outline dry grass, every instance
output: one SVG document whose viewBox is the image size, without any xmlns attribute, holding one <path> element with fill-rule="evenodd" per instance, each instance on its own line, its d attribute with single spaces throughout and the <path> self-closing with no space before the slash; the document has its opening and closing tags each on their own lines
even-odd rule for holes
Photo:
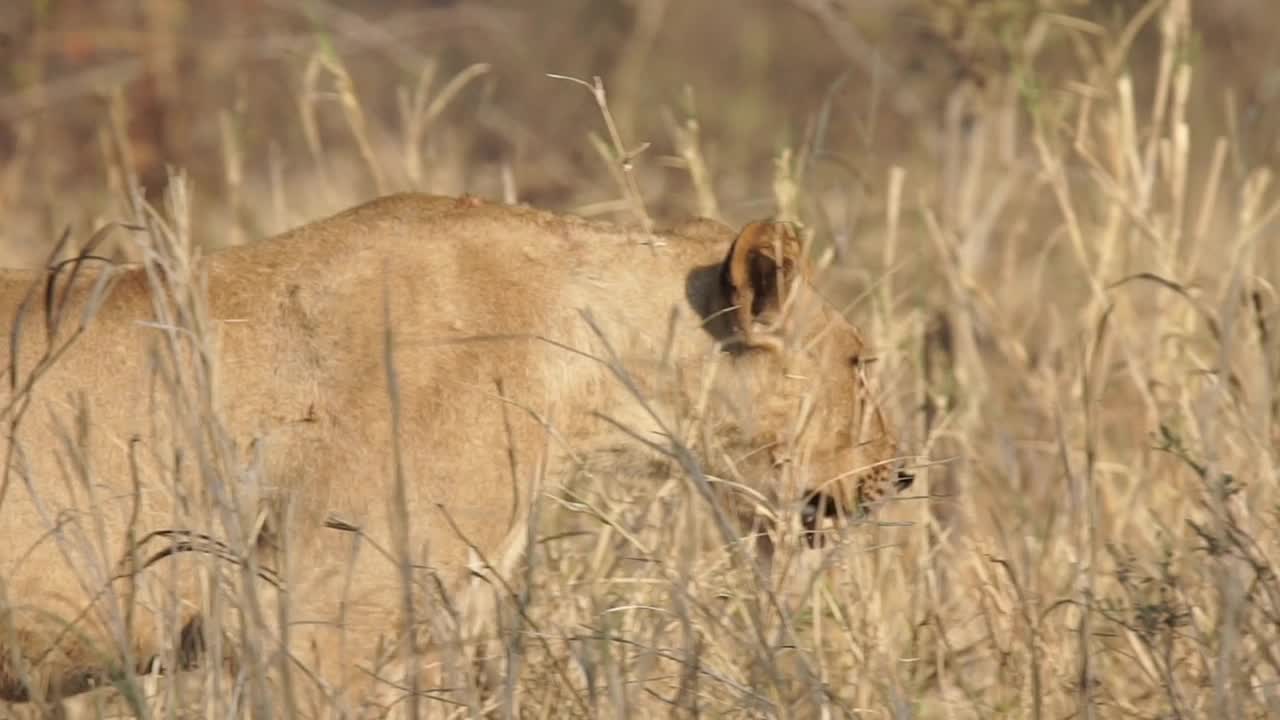
<svg viewBox="0 0 1280 720">
<path fill-rule="evenodd" d="M 196 178 L 194 207 L 171 209 L 163 237 L 213 246 L 246 241 L 393 188 L 463 191 L 645 223 L 697 211 L 739 221 L 775 212 L 802 217 L 837 253 L 838 287 L 877 347 L 880 380 L 909 447 L 929 461 L 913 492 L 820 553 L 785 547 L 775 578 L 763 580 L 725 542 L 696 487 L 697 466 L 679 454 L 644 478 L 605 477 L 587 467 L 544 498 L 528 566 L 497 593 L 501 669 L 485 686 L 465 667 L 466 691 L 422 694 L 420 710 L 521 717 L 698 715 L 744 717 L 1269 717 L 1280 705 L 1280 489 L 1280 371 L 1276 166 L 1275 42 L 1266 37 L 1278 16 L 1266 3 L 1124 2 L 1116 8 L 1069 2 L 874 3 L 846 12 L 827 2 L 745 3 L 730 32 L 716 3 L 556 1 L 540 18 L 501 2 L 458 2 L 364 18 L 335 4 L 244 0 L 238 17 L 186 3 L 149 2 L 129 11 L 21 1 L 0 13 L 33 31 L 9 39 L 14 60 L 0 116 L 0 242 L 14 263 L 35 264 L 67 223 L 86 237 L 106 219 L 140 219 L 129 179 L 140 176 L 154 192 L 166 161 L 182 162 Z M 333 709 L 294 701 L 306 667 L 289 677 L 250 662 L 229 682 L 209 663 L 191 678 L 126 678 L 134 713 L 331 715 Z M 221 600 L 255 626 L 253 597 Z M 95 698 L 80 710 L 115 712 L 126 706 Z M 583 89 L 545 74 L 604 79 Z M 240 688 L 241 706 L 228 705 L 227 681 Z"/>
</svg>

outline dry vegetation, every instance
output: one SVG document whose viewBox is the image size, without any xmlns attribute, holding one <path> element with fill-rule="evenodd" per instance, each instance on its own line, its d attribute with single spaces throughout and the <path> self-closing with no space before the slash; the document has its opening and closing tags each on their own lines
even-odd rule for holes
<svg viewBox="0 0 1280 720">
<path fill-rule="evenodd" d="M 1280 156 L 1280 13 L 1269 0 L 1083 2 L 1070 0 L 743 0 L 739 2 L 620 0 L 333 2 L 326 0 L 135 1 L 13 0 L 0 10 L 0 256 L 11 265 L 37 265 L 66 227 L 78 243 L 107 221 L 142 219 L 133 182 L 159 207 L 171 164 L 187 174 L 193 198 L 150 220 L 152 232 L 208 246 L 245 242 L 395 188 L 470 193 L 639 223 L 662 223 L 696 211 L 736 222 L 777 212 L 800 218 L 836 251 L 851 314 L 875 341 L 886 401 L 923 466 L 914 491 L 821 552 L 792 552 L 767 587 L 733 561 L 682 471 L 645 482 L 584 474 L 548 496 L 528 570 L 503 591 L 503 668 L 486 687 L 430 693 L 421 711 L 544 717 L 691 715 L 746 717 L 1265 717 L 1280 710 L 1280 348 L 1277 160 Z M 273 663 L 242 664 L 232 692 L 210 664 L 184 681 L 181 702 L 172 677 L 121 677 L 131 703 L 81 700 L 81 712 L 336 716 L 338 710 L 259 682 Z M 235 615 L 244 586 L 230 581 L 218 606 Z M 125 232 L 114 252 L 131 257 L 147 237 Z M 604 113 L 590 83 L 597 74 L 608 97 Z"/>
</svg>

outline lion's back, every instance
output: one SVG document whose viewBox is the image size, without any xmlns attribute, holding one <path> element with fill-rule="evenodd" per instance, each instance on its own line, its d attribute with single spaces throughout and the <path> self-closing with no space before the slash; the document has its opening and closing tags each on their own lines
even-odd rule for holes
<svg viewBox="0 0 1280 720">
<path fill-rule="evenodd" d="M 718 262 L 734 233 L 726 226 L 707 220 L 686 222 L 667 233 L 650 233 L 610 223 L 531 208 L 504 205 L 467 197 L 456 198 L 407 193 L 383 197 L 260 242 L 210 256 L 210 290 L 245 311 L 260 306 L 271 288 L 293 288 L 335 304 L 326 313 L 358 308 L 361 313 L 373 312 L 386 290 L 417 297 L 429 312 L 414 316 L 415 324 L 445 323 L 493 332 L 516 327 L 529 329 L 587 306 L 651 315 L 654 322 L 662 323 L 672 303 L 684 302 L 687 277 L 693 270 Z"/>
</svg>

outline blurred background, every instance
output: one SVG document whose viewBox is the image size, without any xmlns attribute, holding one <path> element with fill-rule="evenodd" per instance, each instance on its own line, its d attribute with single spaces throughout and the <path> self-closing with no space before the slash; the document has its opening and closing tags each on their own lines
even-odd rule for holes
<svg viewBox="0 0 1280 720">
<path fill-rule="evenodd" d="M 549 208 L 600 214 L 618 210 L 617 157 L 602 157 L 588 136 L 610 138 L 589 90 L 547 74 L 602 80 L 619 135 L 633 158 L 640 190 L 657 221 L 710 210 L 733 222 L 775 211 L 774 174 L 783 153 L 802 189 L 825 209 L 822 219 L 844 233 L 880 211 L 888 167 L 905 167 L 916 194 L 937 192 L 956 162 L 947 152 L 978 116 L 1075 91 L 1100 71 L 1133 70 L 1140 107 L 1147 107 L 1159 51 L 1159 28 L 1151 21 L 1133 30 L 1121 57 L 1105 57 L 1097 33 L 1120 36 L 1137 13 L 1151 14 L 1158 3 L 1073 0 L 575 0 L 365 0 L 357 3 L 328 0 L 13 0 L 0 7 L 0 243 L 6 259 L 29 265 L 68 223 L 82 232 L 112 215 L 131 173 L 154 201 L 161 196 L 171 166 L 193 180 L 197 241 L 217 245 L 262 236 L 381 193 L 408 188 L 512 199 Z M 1183 50 L 1195 59 L 1197 90 L 1188 112 L 1200 132 L 1231 131 L 1252 164 L 1275 160 L 1280 129 L 1280 48 L 1274 40 L 1280 9 L 1267 0 L 1193 2 L 1194 33 Z M 701 156 L 715 205 L 700 200 L 687 161 L 690 142 Z M 1016 132 L 1002 131 L 1001 162 L 1014 164 L 1027 152 Z"/>
</svg>

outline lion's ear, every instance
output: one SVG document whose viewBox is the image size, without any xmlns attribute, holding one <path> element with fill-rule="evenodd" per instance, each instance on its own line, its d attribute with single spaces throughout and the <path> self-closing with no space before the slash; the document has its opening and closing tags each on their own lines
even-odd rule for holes
<svg viewBox="0 0 1280 720">
<path fill-rule="evenodd" d="M 799 235 L 791 224 L 779 222 L 759 221 L 748 224 L 734 240 L 722 269 L 722 277 L 738 331 L 748 347 L 776 347 L 780 342 L 774 333 L 781 319 L 781 312 L 795 282 L 804 271 L 804 248 Z"/>
</svg>

